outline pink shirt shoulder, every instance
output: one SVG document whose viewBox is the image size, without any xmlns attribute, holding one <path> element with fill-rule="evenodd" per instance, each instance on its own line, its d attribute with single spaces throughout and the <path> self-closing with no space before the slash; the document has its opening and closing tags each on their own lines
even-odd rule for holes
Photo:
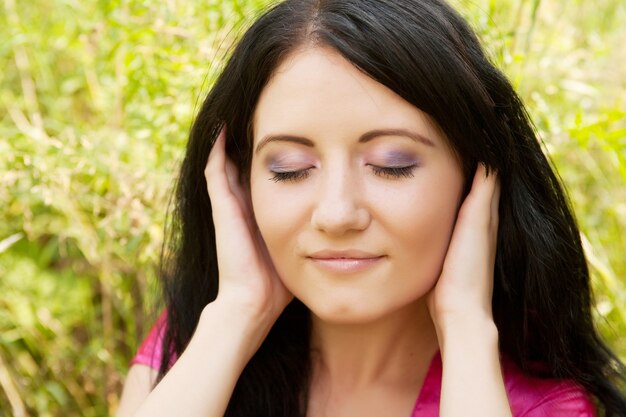
<svg viewBox="0 0 626 417">
<path fill-rule="evenodd" d="M 134 358 L 131 360 L 130 365 L 138 364 L 145 365 L 157 370 L 160 368 L 161 360 L 163 356 L 162 343 L 166 327 L 166 311 L 164 311 L 157 320 L 151 329 L 149 333 L 140 346 Z M 171 366 L 175 360 L 175 358 L 171 361 L 170 366 Z"/>
<path fill-rule="evenodd" d="M 510 360 L 502 356 L 501 361 L 507 394 L 514 417 L 596 417 L 593 404 L 583 388 L 570 381 L 565 380 L 543 379 L 527 376 Z M 412 417 L 439 417 L 439 404 L 442 374 L 442 365 L 439 351 L 432 360 L 425 380 L 412 413 Z M 154 369 L 159 369 L 162 356 L 162 341 L 165 329 L 166 314 L 164 312 L 159 318 L 141 345 L 131 363 L 146 365 Z M 175 361 L 174 357 L 169 366 Z"/>
<path fill-rule="evenodd" d="M 523 373 L 513 361 L 501 355 L 501 364 L 507 393 L 513 417 L 595 417 L 595 409 L 591 400 L 583 388 L 568 380 L 544 379 L 531 377 Z M 440 353 L 438 351 L 432 361 L 421 391 L 411 417 L 431 417 L 439 416 L 439 405 L 442 377 L 442 365 Z"/>
</svg>

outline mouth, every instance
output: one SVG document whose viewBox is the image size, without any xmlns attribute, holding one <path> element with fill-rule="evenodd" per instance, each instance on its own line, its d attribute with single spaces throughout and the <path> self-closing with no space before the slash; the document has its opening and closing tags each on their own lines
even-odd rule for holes
<svg viewBox="0 0 626 417">
<path fill-rule="evenodd" d="M 325 271 L 335 273 L 354 273 L 363 271 L 373 267 L 381 263 L 387 257 L 384 255 L 378 255 L 360 251 L 321 251 L 313 254 L 307 258 L 317 267 Z"/>
<path fill-rule="evenodd" d="M 383 255 L 366 251 L 354 249 L 350 249 L 346 250 L 321 250 L 310 254 L 308 257 L 314 259 L 370 259 L 382 257 Z"/>
</svg>

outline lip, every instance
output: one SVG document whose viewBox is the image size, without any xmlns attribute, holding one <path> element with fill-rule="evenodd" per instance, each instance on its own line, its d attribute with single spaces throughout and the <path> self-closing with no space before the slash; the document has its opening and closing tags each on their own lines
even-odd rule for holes
<svg viewBox="0 0 626 417">
<path fill-rule="evenodd" d="M 340 251 L 322 250 L 314 253 L 307 257 L 317 266 L 329 272 L 338 273 L 354 273 L 363 271 L 380 263 L 386 256 L 380 255 L 358 250 L 350 250 Z"/>
<path fill-rule="evenodd" d="M 309 258 L 318 259 L 339 259 L 343 258 L 354 259 L 368 259 L 381 257 L 381 255 L 365 251 L 354 249 L 350 249 L 346 250 L 322 250 L 312 253 L 308 255 Z"/>
</svg>

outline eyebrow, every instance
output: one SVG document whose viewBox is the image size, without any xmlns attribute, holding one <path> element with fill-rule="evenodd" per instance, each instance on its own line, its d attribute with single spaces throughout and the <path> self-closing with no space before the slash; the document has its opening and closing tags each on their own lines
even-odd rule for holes
<svg viewBox="0 0 626 417">
<path fill-rule="evenodd" d="M 382 136 L 399 136 L 406 137 L 414 141 L 430 147 L 435 147 L 434 142 L 430 139 L 421 134 L 404 129 L 378 129 L 376 130 L 369 131 L 360 136 L 358 143 L 365 143 Z M 309 147 L 314 147 L 315 145 L 313 141 L 305 137 L 281 134 L 273 135 L 271 134 L 264 137 L 259 143 L 256 148 L 255 153 L 258 153 L 262 147 L 272 142 L 288 142 L 300 144 Z"/>
</svg>

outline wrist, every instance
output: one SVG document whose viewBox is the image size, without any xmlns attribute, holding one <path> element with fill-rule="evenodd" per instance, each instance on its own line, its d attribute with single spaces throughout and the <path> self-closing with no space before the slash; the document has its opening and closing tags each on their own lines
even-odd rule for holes
<svg viewBox="0 0 626 417">
<path fill-rule="evenodd" d="M 472 415 L 491 416 L 511 416 L 510 408 L 501 365 L 498 341 L 498 331 L 493 320 L 466 317 L 464 321 L 460 319 L 450 320 L 447 327 L 441 329 L 440 347 L 442 362 L 442 383 L 440 403 L 440 416 Z"/>
<path fill-rule="evenodd" d="M 224 348 L 237 356 L 244 366 L 260 346 L 274 323 L 261 315 L 254 315 L 251 311 L 244 307 L 234 303 L 216 299 L 215 301 L 207 305 L 202 311 L 194 337 L 197 340 L 203 340 L 210 344 L 221 343 Z"/>
<path fill-rule="evenodd" d="M 499 337 L 498 330 L 492 318 L 487 316 L 479 316 L 465 315 L 463 316 L 450 316 L 436 324 L 436 330 L 439 344 L 442 351 L 454 351 L 458 350 L 467 351 L 477 349 L 493 350 L 497 351 Z"/>
</svg>

